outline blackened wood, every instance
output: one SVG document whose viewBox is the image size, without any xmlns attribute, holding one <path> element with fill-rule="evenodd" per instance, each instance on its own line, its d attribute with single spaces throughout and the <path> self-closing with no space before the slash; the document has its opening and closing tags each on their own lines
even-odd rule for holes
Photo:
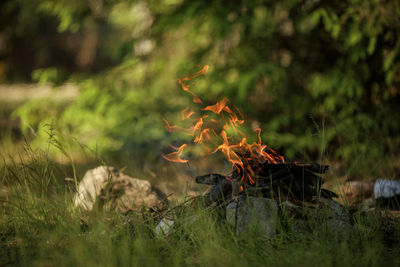
<svg viewBox="0 0 400 267">
<path fill-rule="evenodd" d="M 283 163 L 271 164 L 264 162 L 251 162 L 247 161 L 247 166 L 251 166 L 254 174 L 250 175 L 255 179 L 256 183 L 251 185 L 247 182 L 247 190 L 250 192 L 256 192 L 261 191 L 265 196 L 274 198 L 281 197 L 293 198 L 301 200 L 306 200 L 316 196 L 323 196 L 327 198 L 338 197 L 335 193 L 325 189 L 321 189 L 323 182 L 323 178 L 316 174 L 324 173 L 328 170 L 329 166 L 315 163 L 306 164 L 294 163 Z M 242 177 L 246 177 L 239 168 L 235 168 L 231 176 L 234 179 L 241 179 Z M 257 189 L 249 189 L 254 186 Z"/>
<path fill-rule="evenodd" d="M 338 195 L 335 193 L 329 190 L 322 188 L 321 191 L 321 197 L 328 198 L 326 199 L 338 198 Z"/>
<path fill-rule="evenodd" d="M 195 179 L 196 183 L 203 184 L 212 185 L 216 185 L 223 181 L 224 180 L 226 180 L 226 176 L 218 174 L 205 174 L 207 175 L 197 176 Z"/>
<path fill-rule="evenodd" d="M 329 165 L 321 165 L 317 163 L 313 162 L 315 163 L 297 163 L 294 165 L 299 166 L 300 166 L 305 168 L 315 173 L 323 174 L 324 173 L 329 169 Z"/>
<path fill-rule="evenodd" d="M 209 192 L 205 194 L 204 199 L 205 199 L 205 203 L 207 206 L 213 204 L 211 203 L 219 202 L 223 201 L 231 197 L 232 189 L 232 184 L 229 180 L 225 179 L 218 183 L 219 184 L 213 186 Z"/>
<path fill-rule="evenodd" d="M 326 189 L 322 189 L 323 179 L 318 174 L 324 173 L 328 170 L 329 166 L 315 163 L 282 163 L 270 164 L 265 161 L 260 162 L 243 159 L 244 168 L 238 168 L 234 167 L 232 172 L 228 177 L 220 174 L 209 174 L 196 177 L 196 182 L 201 184 L 214 185 L 211 189 L 204 197 L 207 206 L 215 202 L 219 202 L 232 196 L 233 192 L 233 184 L 238 184 L 243 185 L 244 190 L 240 190 L 240 194 L 244 193 L 255 196 L 261 196 L 279 199 L 296 199 L 301 201 L 310 199 L 320 196 L 330 199 L 338 195 Z M 251 168 L 252 172 L 250 175 L 255 181 L 254 185 L 249 183 L 251 182 L 242 179 L 242 177 L 247 177 L 247 173 L 243 173 L 243 171 L 247 172 Z"/>
</svg>

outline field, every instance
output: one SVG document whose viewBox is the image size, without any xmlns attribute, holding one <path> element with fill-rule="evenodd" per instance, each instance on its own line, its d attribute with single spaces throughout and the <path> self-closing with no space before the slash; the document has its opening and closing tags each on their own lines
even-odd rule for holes
<svg viewBox="0 0 400 267">
<path fill-rule="evenodd" d="M 353 228 L 347 231 L 332 231 L 327 225 L 325 219 L 309 217 L 306 225 L 300 231 L 291 226 L 291 219 L 279 223 L 276 236 L 272 238 L 262 238 L 251 232 L 243 236 L 236 236 L 233 228 L 227 224 L 224 218 L 224 211 L 217 208 L 205 209 L 200 205 L 192 204 L 180 206 L 185 198 L 181 196 L 171 198 L 171 207 L 179 207 L 172 213 L 176 224 L 172 232 L 167 235 L 155 235 L 155 227 L 164 212 L 152 212 L 145 210 L 124 214 L 95 208 L 92 212 L 81 211 L 73 207 L 72 198 L 74 191 L 74 179 L 64 180 L 59 178 L 66 174 L 73 173 L 73 167 L 51 162 L 45 151 L 33 150 L 27 144 L 22 158 L 24 162 L 4 164 L 1 170 L 2 185 L 0 226 L 1 246 L 0 262 L 4 265 L 41 266 L 178 266 L 184 265 L 247 266 L 271 265 L 276 266 L 380 266 L 384 265 L 395 266 L 400 264 L 399 253 L 400 225 L 395 221 L 389 221 L 384 217 L 385 211 L 364 212 L 353 210 L 352 222 Z"/>
</svg>

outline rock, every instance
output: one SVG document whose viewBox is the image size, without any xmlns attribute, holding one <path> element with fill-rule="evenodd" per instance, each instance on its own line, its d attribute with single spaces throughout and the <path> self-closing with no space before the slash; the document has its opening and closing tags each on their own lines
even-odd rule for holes
<svg viewBox="0 0 400 267">
<path fill-rule="evenodd" d="M 287 200 L 286 200 L 280 203 L 280 209 L 282 213 L 284 216 L 289 217 L 296 218 L 301 216 L 302 214 L 302 208 L 293 203 Z"/>
<path fill-rule="evenodd" d="M 385 240 L 385 244 L 393 246 L 394 245 L 398 247 L 400 246 L 400 234 L 399 230 L 400 222 L 400 210 L 382 210 L 378 208 L 372 208 L 362 213 L 367 219 L 369 221 L 374 222 L 374 230 L 379 232 L 382 236 L 383 240 Z"/>
<path fill-rule="evenodd" d="M 375 199 L 384 198 L 391 198 L 400 195 L 400 181 L 398 180 L 391 180 L 379 179 L 375 181 L 374 190 L 374 195 Z"/>
<path fill-rule="evenodd" d="M 305 220 L 303 220 L 304 211 L 303 208 L 287 200 L 284 201 L 279 204 L 280 209 L 281 219 L 284 225 L 294 233 L 298 234 L 305 233 L 308 231 L 307 224 Z"/>
<path fill-rule="evenodd" d="M 350 222 L 350 214 L 346 208 L 332 199 L 320 198 L 314 203 L 308 203 L 304 202 L 302 208 L 287 201 L 281 203 L 281 209 L 283 214 L 287 214 L 286 219 L 287 227 L 297 234 L 300 234 L 311 231 L 316 225 L 320 225 L 330 232 L 339 234 L 346 233 L 355 229 Z"/>
<path fill-rule="evenodd" d="M 155 230 L 157 236 L 164 235 L 168 235 L 173 228 L 173 227 L 175 223 L 174 221 L 166 218 L 163 218 L 156 227 Z"/>
<path fill-rule="evenodd" d="M 364 199 L 369 198 L 372 196 L 374 188 L 374 182 L 358 181 L 348 181 L 343 188 L 343 192 L 346 200 L 350 203 L 359 203 L 363 201 Z"/>
<path fill-rule="evenodd" d="M 381 207 L 385 207 L 397 209 L 399 208 L 400 194 L 400 181 L 398 180 L 378 179 L 374 182 L 356 181 L 347 182 L 344 187 L 343 190 L 344 195 L 349 204 L 361 204 L 365 206 L 364 200 L 372 198 L 374 199 L 374 203 Z"/>
<path fill-rule="evenodd" d="M 319 203 L 318 212 L 327 219 L 327 226 L 329 231 L 333 231 L 337 232 L 351 230 L 350 217 L 349 213 L 347 209 L 337 202 L 330 199 L 320 198 Z"/>
<path fill-rule="evenodd" d="M 234 226 L 236 225 L 236 234 L 241 235 L 250 231 L 255 231 L 258 236 L 267 237 L 272 237 L 275 235 L 276 225 L 278 218 L 278 206 L 275 200 L 263 198 L 239 196 L 238 201 L 232 202 L 226 207 L 226 216 L 228 223 Z"/>
<path fill-rule="evenodd" d="M 166 203 L 165 195 L 155 188 L 147 181 L 133 178 L 120 172 L 114 167 L 101 166 L 87 171 L 78 187 L 78 191 L 74 197 L 74 205 L 85 210 L 92 210 L 97 200 L 102 208 L 109 209 L 113 209 L 124 213 L 130 210 L 135 210 L 143 206 L 148 208 L 151 207 Z"/>
<path fill-rule="evenodd" d="M 302 219 L 294 219 L 296 220 L 292 220 L 289 226 L 289 228 L 293 233 L 301 235 L 310 233 L 310 228 L 309 224 L 306 220 Z"/>
<path fill-rule="evenodd" d="M 132 178 L 123 174 L 121 176 L 114 179 L 107 184 L 105 188 L 101 190 L 99 197 L 102 208 L 117 210 L 124 213 L 130 211 L 137 210 L 138 208 L 145 207 L 149 208 L 163 204 L 165 200 L 165 196 L 162 196 L 160 192 L 150 185 L 149 181 Z"/>
<path fill-rule="evenodd" d="M 375 202 L 377 206 L 383 207 L 391 209 L 400 209 L 400 181 L 398 180 L 391 180 L 379 179 L 375 182 L 374 189 L 374 194 Z"/>
<path fill-rule="evenodd" d="M 373 207 L 374 205 L 374 201 L 372 197 L 365 199 L 360 203 L 359 208 L 360 211 L 365 211 Z"/>
<path fill-rule="evenodd" d="M 347 209 L 336 201 L 330 199 L 320 198 L 318 203 L 320 209 L 327 212 L 328 219 L 329 218 L 340 218 L 347 219 L 349 216 Z"/>
<path fill-rule="evenodd" d="M 74 197 L 74 204 L 76 207 L 80 207 L 86 210 L 92 210 L 94 204 L 101 190 L 112 178 L 114 176 L 118 174 L 118 169 L 111 167 L 101 166 L 94 169 L 92 169 L 86 172 L 83 178 L 79 184 L 77 192 Z"/>
</svg>

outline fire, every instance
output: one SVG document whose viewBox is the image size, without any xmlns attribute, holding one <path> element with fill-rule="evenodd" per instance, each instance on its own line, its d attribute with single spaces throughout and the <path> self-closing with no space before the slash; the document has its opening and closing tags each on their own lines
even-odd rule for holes
<svg viewBox="0 0 400 267">
<path fill-rule="evenodd" d="M 220 101 L 215 104 L 216 105 L 208 106 L 202 109 L 203 110 L 208 110 L 214 112 L 216 114 L 220 114 L 222 110 L 226 107 L 226 102 L 227 104 L 228 100 L 226 97 Z M 225 110 L 229 113 L 230 112 L 231 112 L 229 108 Z"/>
<path fill-rule="evenodd" d="M 202 69 L 195 73 L 187 77 L 186 77 L 179 79 L 178 78 L 178 82 L 181 86 L 183 90 L 189 93 L 193 96 L 193 101 L 194 103 L 203 104 L 203 103 L 198 96 L 191 91 L 190 90 L 191 85 L 189 83 L 191 80 L 201 75 L 207 74 L 209 69 L 209 65 L 205 65 Z"/>
<path fill-rule="evenodd" d="M 197 131 L 201 131 L 203 126 L 203 119 L 208 117 L 207 116 L 207 115 L 202 116 L 204 117 L 199 118 L 197 122 L 195 124 L 193 128 L 193 132 Z"/>
<path fill-rule="evenodd" d="M 163 118 L 167 131 L 172 132 L 182 131 L 193 136 L 193 143 L 201 144 L 207 148 L 211 153 L 222 152 L 230 163 L 231 162 L 236 169 L 241 175 L 241 180 L 243 184 L 254 184 L 255 180 L 253 167 L 251 162 L 266 162 L 272 164 L 281 163 L 285 162 L 284 157 L 280 155 L 275 151 L 262 143 L 261 134 L 261 129 L 256 129 L 257 137 L 257 141 L 250 144 L 247 142 L 247 138 L 239 128 L 244 123 L 243 116 L 239 109 L 230 104 L 229 99 L 225 97 L 213 105 L 205 106 L 199 109 L 203 112 L 211 112 L 211 114 L 201 114 L 195 119 L 195 113 L 190 107 L 186 107 L 182 112 L 182 120 L 187 120 L 192 119 L 192 126 L 187 129 L 171 126 L 165 118 Z M 178 82 L 181 86 L 183 90 L 189 93 L 193 96 L 193 102 L 203 106 L 202 100 L 194 93 L 190 89 L 190 81 L 195 78 L 208 72 L 209 68 L 207 65 L 197 72 L 184 78 L 178 79 Z M 171 147 L 177 151 L 163 156 L 167 160 L 180 163 L 185 163 L 189 161 L 181 158 L 182 153 L 187 144 L 184 144 L 179 147 Z M 214 128 L 208 125 L 217 125 L 222 126 L 222 130 L 218 134 Z M 210 150 L 206 145 L 210 145 L 215 148 Z M 232 129 L 236 136 L 230 135 Z M 241 136 L 240 140 L 236 137 Z"/>
<path fill-rule="evenodd" d="M 210 130 L 211 129 L 207 128 L 203 130 L 202 130 L 199 136 L 196 137 L 193 141 L 194 143 L 198 143 L 201 144 L 205 141 L 207 141 L 211 139 L 210 134 Z"/>
<path fill-rule="evenodd" d="M 169 122 L 163 117 L 161 117 L 165 124 L 164 128 L 169 132 L 178 132 L 179 130 L 180 129 L 176 126 L 171 126 Z"/>
<path fill-rule="evenodd" d="M 169 161 L 180 163 L 187 163 L 188 161 L 181 158 L 184 149 L 187 145 L 188 144 L 184 144 L 179 147 L 175 147 L 171 145 L 169 146 L 173 149 L 177 151 L 164 155 L 162 155 L 163 158 Z"/>
<path fill-rule="evenodd" d="M 183 109 L 181 113 L 182 115 L 182 120 L 188 119 L 194 114 L 196 113 L 188 107 L 187 106 L 184 110 Z"/>
</svg>

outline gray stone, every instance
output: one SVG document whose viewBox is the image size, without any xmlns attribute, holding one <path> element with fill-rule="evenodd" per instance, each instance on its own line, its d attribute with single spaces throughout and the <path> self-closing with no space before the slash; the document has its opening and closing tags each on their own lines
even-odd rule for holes
<svg viewBox="0 0 400 267">
<path fill-rule="evenodd" d="M 318 212 L 320 216 L 324 216 L 327 221 L 327 227 L 329 231 L 340 232 L 347 231 L 352 229 L 350 222 L 350 216 L 348 210 L 342 205 L 335 201 L 330 199 L 320 198 L 319 201 L 319 205 Z"/>
<path fill-rule="evenodd" d="M 74 205 L 85 210 L 92 210 L 94 205 L 97 201 L 102 208 L 116 210 L 124 213 L 131 210 L 135 210 L 144 206 L 147 208 L 160 205 L 166 202 L 165 197 L 159 190 L 151 186 L 149 181 L 133 178 L 119 171 L 113 167 L 101 166 L 94 169 L 88 170 L 79 185 L 77 192 L 74 197 Z"/>
<path fill-rule="evenodd" d="M 281 209 L 283 214 L 288 214 L 285 218 L 293 232 L 299 234 L 310 231 L 309 227 L 314 227 L 316 222 L 317 223 L 326 228 L 327 231 L 340 234 L 355 230 L 354 229 L 350 222 L 350 215 L 348 211 L 345 207 L 333 200 L 324 198 L 320 198 L 316 203 L 303 203 L 303 207 L 299 207 L 290 202 L 286 201 L 281 203 Z"/>
<path fill-rule="evenodd" d="M 333 200 L 324 198 L 320 198 L 319 201 L 319 208 L 327 212 L 327 213 L 328 218 L 333 218 L 347 220 L 349 219 L 349 214 L 346 208 L 337 202 Z"/>
<path fill-rule="evenodd" d="M 283 215 L 283 216 L 297 218 L 295 217 L 299 217 L 302 215 L 302 211 L 301 207 L 298 206 L 291 202 L 287 200 L 284 201 L 280 203 L 280 208 Z"/>
<path fill-rule="evenodd" d="M 175 222 L 172 220 L 165 218 L 163 218 L 156 227 L 155 230 L 157 236 L 163 235 L 167 235 L 170 233 L 174 226 Z"/>
<path fill-rule="evenodd" d="M 272 237 L 275 235 L 276 225 L 278 218 L 278 206 L 275 200 L 264 198 L 239 196 L 237 201 L 231 202 L 226 209 L 226 215 L 228 223 L 236 227 L 236 234 L 241 235 L 249 232 L 250 231 L 255 231 L 258 236 L 267 237 Z"/>
</svg>

